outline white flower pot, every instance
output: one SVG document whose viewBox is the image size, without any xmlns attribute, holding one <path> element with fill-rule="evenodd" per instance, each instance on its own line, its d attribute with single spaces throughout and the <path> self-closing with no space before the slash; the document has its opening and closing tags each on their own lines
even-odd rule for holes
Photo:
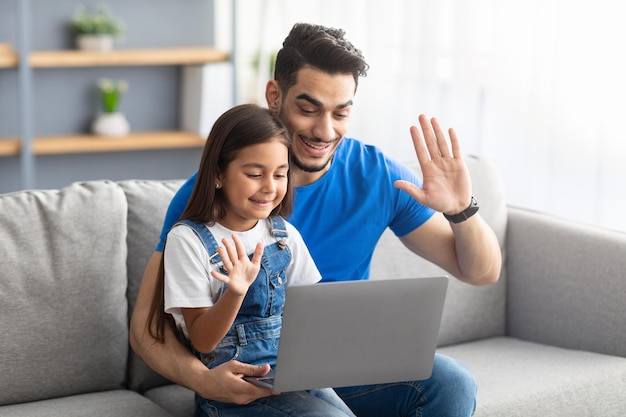
<svg viewBox="0 0 626 417">
<path fill-rule="evenodd" d="M 123 113 L 119 112 L 115 112 L 111 113 L 99 113 L 92 125 L 92 132 L 97 135 L 107 137 L 118 138 L 126 136 L 130 131 L 129 123 Z"/>
<path fill-rule="evenodd" d="M 107 52 L 113 50 L 113 37 L 110 35 L 79 35 L 76 37 L 76 41 L 78 49 L 86 51 Z"/>
</svg>

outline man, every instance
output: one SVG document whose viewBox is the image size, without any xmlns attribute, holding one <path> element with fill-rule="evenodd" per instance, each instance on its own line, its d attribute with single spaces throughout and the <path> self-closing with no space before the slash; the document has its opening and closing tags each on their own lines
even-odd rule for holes
<svg viewBox="0 0 626 417">
<path fill-rule="evenodd" d="M 277 113 L 289 130 L 293 139 L 292 178 L 296 187 L 294 214 L 290 220 L 300 231 L 325 281 L 338 280 L 368 279 L 371 254 L 380 236 L 388 226 L 415 253 L 446 269 L 451 275 L 470 284 L 483 285 L 497 281 L 501 266 L 501 256 L 496 236 L 482 219 L 471 193 L 471 184 L 455 132 L 449 129 L 450 148 L 447 138 L 436 120 L 419 115 L 420 128 L 413 126 L 410 131 L 423 173 L 422 189 L 417 186 L 418 180 L 408 169 L 386 157 L 376 148 L 345 137 L 359 77 L 366 75 L 368 67 L 359 50 L 343 38 L 344 31 L 314 25 L 297 24 L 292 29 L 277 56 L 274 79 L 266 85 L 267 108 Z M 261 376 L 270 370 L 268 366 L 252 366 L 232 361 L 209 370 L 177 341 L 174 329 L 168 328 L 164 343 L 156 343 L 150 335 L 147 319 L 165 235 L 183 210 L 195 181 L 195 174 L 183 185 L 170 205 L 162 233 L 162 241 L 148 263 L 131 322 L 131 346 L 155 370 L 172 380 L 214 400 L 244 404 L 272 394 L 242 380 L 243 375 Z M 475 407 L 476 386 L 472 376 L 461 364 L 442 355 L 436 355 L 432 376 L 428 380 L 335 389 L 357 416 L 423 415 L 450 416 L 472 415 Z"/>
</svg>

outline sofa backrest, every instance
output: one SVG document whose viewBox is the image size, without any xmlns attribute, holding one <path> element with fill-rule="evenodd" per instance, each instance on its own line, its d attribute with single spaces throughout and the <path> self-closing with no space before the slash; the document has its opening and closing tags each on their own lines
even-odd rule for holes
<svg viewBox="0 0 626 417">
<path fill-rule="evenodd" d="M 463 283 L 451 277 L 444 309 L 439 338 L 439 346 L 474 340 L 487 337 L 504 335 L 506 328 L 506 268 L 503 268 L 499 282 L 489 286 L 478 287 Z M 479 213 L 495 232 L 504 255 L 507 220 L 507 210 L 503 185 L 498 166 L 493 160 L 484 157 L 466 156 L 465 160 L 471 175 L 473 193 L 480 206 Z M 414 254 L 401 244 L 399 239 L 388 229 L 380 240 L 373 257 L 371 273 L 371 279 L 402 278 L 450 274 Z M 421 177 L 419 166 L 415 163 L 408 165 Z"/>
<path fill-rule="evenodd" d="M 125 194 L 128 205 L 128 234 L 127 238 L 128 256 L 127 264 L 129 313 L 132 312 L 146 265 L 158 242 L 160 233 L 167 208 L 175 193 L 182 184 L 182 180 L 163 181 L 145 180 L 128 180 L 119 183 Z M 131 349 L 129 359 L 129 365 L 128 384 L 131 389 L 141 392 L 170 382 L 151 370 Z"/>
<path fill-rule="evenodd" d="M 562 218 L 546 213 L 525 209 L 510 207 L 507 243 L 510 255 L 508 261 L 509 274 L 507 320 L 507 335 L 529 341 L 573 349 L 626 357 L 626 256 L 626 233 Z"/>
<path fill-rule="evenodd" d="M 45 399 L 89 392 L 122 388 L 125 383 L 128 350 L 126 250 L 126 225 L 127 207 L 124 192 L 117 184 L 107 181 L 73 184 L 60 190 L 26 191 L 0 195 L 0 343 L 0 405 Z"/>
</svg>

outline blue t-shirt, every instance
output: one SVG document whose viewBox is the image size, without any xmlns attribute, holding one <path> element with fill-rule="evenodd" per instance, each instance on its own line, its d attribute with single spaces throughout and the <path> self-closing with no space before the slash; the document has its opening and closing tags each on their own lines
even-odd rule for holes
<svg viewBox="0 0 626 417">
<path fill-rule="evenodd" d="M 404 179 L 421 186 L 421 182 L 411 170 L 386 156 L 376 147 L 364 144 L 354 139 L 344 138 L 337 148 L 330 169 L 318 181 L 295 189 L 294 211 L 288 219 L 300 232 L 322 276 L 322 281 L 337 281 L 369 279 L 370 262 L 375 247 L 380 237 L 388 226 L 396 235 L 401 237 L 416 229 L 434 214 L 433 210 L 420 204 L 407 194 L 393 186 L 395 180 Z M 198 175 L 194 174 L 182 185 L 169 206 L 161 234 L 161 240 L 156 250 L 163 250 L 164 241 L 168 231 L 178 219 L 186 205 Z"/>
</svg>

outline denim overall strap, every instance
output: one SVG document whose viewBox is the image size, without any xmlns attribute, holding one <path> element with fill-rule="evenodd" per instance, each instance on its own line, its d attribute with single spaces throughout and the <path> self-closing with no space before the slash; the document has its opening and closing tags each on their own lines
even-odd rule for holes
<svg viewBox="0 0 626 417">
<path fill-rule="evenodd" d="M 221 272 L 225 273 L 225 272 L 221 258 L 217 252 L 218 244 L 213 235 L 205 224 L 186 219 L 177 222 L 174 226 L 181 224 L 191 228 L 201 241 L 210 257 L 210 262 L 220 268 Z"/>
<path fill-rule="evenodd" d="M 221 265 L 222 263 L 221 259 L 217 251 L 218 245 L 213 235 L 204 224 L 186 219 L 177 222 L 175 225 L 182 224 L 191 228 L 201 241 L 207 252 L 210 256 L 211 263 Z M 286 246 L 286 239 L 288 236 L 285 221 L 281 216 L 273 216 L 269 218 L 271 225 L 271 233 L 277 240 L 279 246 L 283 250 Z"/>
<path fill-rule="evenodd" d="M 286 239 L 288 236 L 285 220 L 279 216 L 273 216 L 269 218 L 272 226 L 271 231 L 272 235 L 276 238 L 279 245 L 283 250 L 286 245 Z"/>
</svg>

